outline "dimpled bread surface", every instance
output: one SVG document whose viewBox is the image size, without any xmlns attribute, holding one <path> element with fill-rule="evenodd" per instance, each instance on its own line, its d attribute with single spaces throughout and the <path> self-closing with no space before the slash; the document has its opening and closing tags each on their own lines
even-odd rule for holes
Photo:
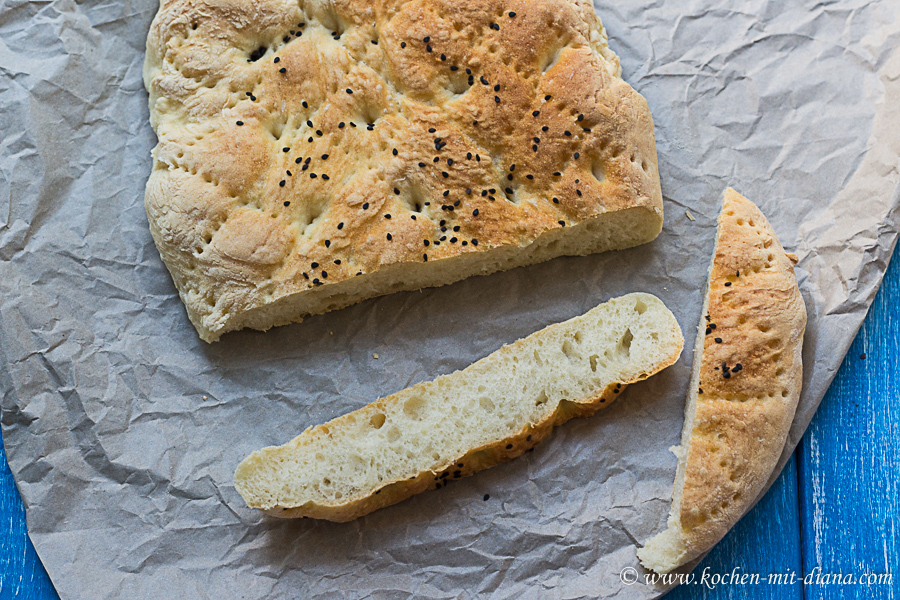
<svg viewBox="0 0 900 600">
<path fill-rule="evenodd" d="M 645 100 L 621 79 L 619 65 L 591 3 L 580 0 L 507 1 L 369 0 L 163 0 L 148 36 L 144 78 L 150 97 L 150 120 L 158 136 L 145 201 L 153 238 L 202 339 L 215 342 L 226 331 L 249 327 L 263 330 L 390 292 L 437 285 L 568 254 L 583 254 L 632 246 L 654 240 L 662 226 L 662 206 L 652 119 Z"/>
</svg>

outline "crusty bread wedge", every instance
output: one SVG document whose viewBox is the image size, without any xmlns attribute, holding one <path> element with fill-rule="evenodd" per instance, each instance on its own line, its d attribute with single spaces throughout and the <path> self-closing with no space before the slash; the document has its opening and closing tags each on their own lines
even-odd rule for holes
<svg viewBox="0 0 900 600">
<path fill-rule="evenodd" d="M 802 375 L 801 350 L 807 315 L 792 267 L 797 257 L 785 253 L 768 221 L 754 204 L 730 188 L 725 191 L 702 320 L 696 342 L 693 374 L 688 396 L 681 447 L 675 449 L 679 459 L 667 529 L 650 540 L 637 554 L 645 567 L 664 574 L 696 558 L 712 548 L 746 512 L 760 495 L 781 455 L 800 395 Z"/>
<path fill-rule="evenodd" d="M 683 336 L 675 318 L 660 300 L 649 294 L 634 293 L 607 302 L 576 318 L 551 326 L 503 348 L 460 371 L 402 390 L 325 424 L 310 428 L 287 444 L 253 452 L 235 470 L 235 487 L 249 505 L 279 517 L 309 517 L 346 522 L 419 493 L 516 457 L 543 440 L 555 426 L 577 416 L 587 416 L 610 404 L 628 384 L 640 381 L 676 362 L 683 347 Z"/>
</svg>

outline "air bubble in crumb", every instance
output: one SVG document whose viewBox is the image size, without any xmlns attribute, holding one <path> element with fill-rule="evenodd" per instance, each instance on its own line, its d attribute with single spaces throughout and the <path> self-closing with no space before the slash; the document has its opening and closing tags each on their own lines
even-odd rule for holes
<svg viewBox="0 0 900 600">
<path fill-rule="evenodd" d="M 693 222 L 694 221 L 696 220 L 692 214 L 689 210 L 685 210 L 685 213 L 688 219 Z"/>
</svg>

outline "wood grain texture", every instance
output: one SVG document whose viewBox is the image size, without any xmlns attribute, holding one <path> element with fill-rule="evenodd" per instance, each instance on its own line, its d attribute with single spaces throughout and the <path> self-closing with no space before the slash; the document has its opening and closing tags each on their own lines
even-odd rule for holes
<svg viewBox="0 0 900 600">
<path fill-rule="evenodd" d="M 863 326 L 798 449 L 804 573 L 812 573 L 818 566 L 822 573 L 893 573 L 892 583 L 866 586 L 807 584 L 804 591 L 806 600 L 829 600 L 859 598 L 883 600 L 900 598 L 900 552 L 897 529 L 900 524 L 900 359 L 900 252 L 895 252 L 888 274 Z"/>
<path fill-rule="evenodd" d="M 31 600 L 59 600 L 58 596 L 26 533 L 25 515 L 20 497 L 6 459 L 5 448 L 0 446 L 2 457 L 0 472 L 0 600 L 12 599 Z"/>
</svg>

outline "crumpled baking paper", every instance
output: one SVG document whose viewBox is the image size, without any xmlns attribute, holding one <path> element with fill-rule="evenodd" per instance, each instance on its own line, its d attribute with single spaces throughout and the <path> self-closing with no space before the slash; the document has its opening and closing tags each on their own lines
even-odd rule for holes
<svg viewBox="0 0 900 600">
<path fill-rule="evenodd" d="M 685 394 L 721 191 L 731 185 L 762 206 L 787 249 L 801 256 L 797 271 L 809 311 L 803 394 L 784 458 L 803 433 L 874 297 L 897 237 L 900 140 L 900 36 L 898 3 L 851 0 L 816 2 L 693 0 L 678 2 L 602 1 L 597 6 L 629 82 L 647 98 L 655 119 L 666 212 L 664 233 L 653 243 L 630 250 L 551 262 L 420 292 L 396 294 L 265 333 L 240 331 L 207 346 L 195 334 L 150 238 L 142 201 L 154 142 L 140 74 L 147 32 L 157 1 L 7 1 L 0 24 L 0 382 L 4 443 L 26 507 L 30 536 L 62 598 L 548 598 L 653 598 L 665 590 L 620 582 L 621 568 L 637 565 L 635 546 L 665 527 L 676 460 L 667 449 L 679 440 Z M 246 454 L 412 384 L 459 368 L 545 326 L 580 314 L 610 297 L 637 290 L 655 293 L 675 311 L 689 344 L 678 365 L 627 391 L 616 405 L 594 417 L 565 424 L 531 454 L 348 524 L 274 520 L 245 507 L 232 485 L 233 469 Z"/>
</svg>

